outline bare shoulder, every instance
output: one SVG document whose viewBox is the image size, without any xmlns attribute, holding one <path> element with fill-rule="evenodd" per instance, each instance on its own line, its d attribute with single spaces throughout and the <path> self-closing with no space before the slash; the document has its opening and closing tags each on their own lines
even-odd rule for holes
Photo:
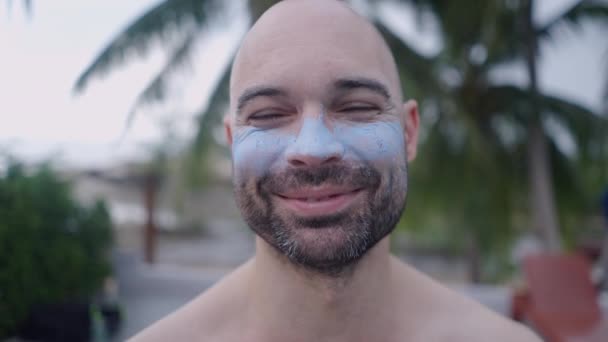
<svg viewBox="0 0 608 342">
<path fill-rule="evenodd" d="M 404 278 L 408 280 L 410 285 L 407 292 L 403 294 L 403 298 L 416 298 L 414 307 L 418 308 L 419 325 L 417 324 L 419 331 L 415 339 L 420 341 L 453 342 L 541 342 L 540 338 L 535 335 L 530 329 L 497 313 L 459 292 L 446 287 L 425 275 L 404 264 L 403 270 Z"/>
<path fill-rule="evenodd" d="M 489 337 L 493 337 L 493 341 L 502 342 L 518 341 L 519 342 L 543 342 L 540 338 L 527 327 L 521 324 L 501 317 L 501 319 L 494 327 L 490 323 L 485 329 L 487 330 L 482 329 L 485 336 L 478 336 L 477 339 L 472 339 L 468 341 L 487 341 Z"/>
<path fill-rule="evenodd" d="M 439 315 L 443 327 L 441 335 L 440 341 L 485 342 L 485 341 L 504 342 L 541 342 L 541 339 L 525 326 L 501 315 L 487 308 L 481 304 L 455 291 L 445 289 L 448 293 L 445 308 L 443 314 Z"/>
<path fill-rule="evenodd" d="M 148 327 L 130 339 L 131 342 L 178 341 L 198 341 L 219 340 L 224 331 L 223 327 L 231 320 L 237 319 L 232 310 L 240 305 L 233 305 L 242 298 L 238 293 L 238 279 L 247 263 L 227 276 L 216 284 L 182 307 Z"/>
<path fill-rule="evenodd" d="M 528 328 L 521 324 L 499 315 L 484 307 L 476 309 L 471 308 L 471 313 L 466 317 L 457 321 L 460 325 L 453 334 L 459 337 L 454 339 L 454 336 L 446 336 L 445 341 L 453 341 L 482 342 L 486 341 L 505 342 L 541 342 L 541 339 L 537 336 Z"/>
</svg>

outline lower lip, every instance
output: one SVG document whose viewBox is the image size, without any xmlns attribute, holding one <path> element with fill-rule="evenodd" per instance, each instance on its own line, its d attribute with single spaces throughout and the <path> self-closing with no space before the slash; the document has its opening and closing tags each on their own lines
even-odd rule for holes
<svg viewBox="0 0 608 342">
<path fill-rule="evenodd" d="M 306 217 L 314 217 L 331 215 L 346 209 L 357 197 L 363 190 L 356 190 L 351 192 L 331 197 L 321 201 L 310 201 L 288 198 L 277 196 L 278 199 L 289 209 L 294 212 L 299 216 Z"/>
</svg>

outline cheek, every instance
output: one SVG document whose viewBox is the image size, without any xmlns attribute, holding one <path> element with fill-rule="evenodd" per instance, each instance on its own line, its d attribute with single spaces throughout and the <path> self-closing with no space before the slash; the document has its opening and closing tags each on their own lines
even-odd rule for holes
<svg viewBox="0 0 608 342">
<path fill-rule="evenodd" d="M 381 122 L 379 123 L 373 123 L 339 127 L 336 132 L 342 141 L 357 157 L 374 164 L 378 166 L 389 166 L 404 162 L 406 157 L 404 134 L 399 123 Z"/>
<path fill-rule="evenodd" d="M 232 146 L 233 164 L 234 177 L 239 180 L 250 177 L 259 177 L 265 174 L 276 161 L 283 152 L 292 137 L 277 132 L 248 129 L 236 135 Z"/>
</svg>

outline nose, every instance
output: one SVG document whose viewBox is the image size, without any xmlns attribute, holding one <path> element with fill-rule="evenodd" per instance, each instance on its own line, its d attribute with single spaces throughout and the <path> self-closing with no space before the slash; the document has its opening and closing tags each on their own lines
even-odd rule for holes
<svg viewBox="0 0 608 342">
<path fill-rule="evenodd" d="M 286 157 L 289 164 L 295 167 L 315 167 L 342 160 L 344 153 L 344 146 L 328 128 L 323 121 L 323 116 L 313 118 L 305 118 L 299 133 L 295 140 L 286 150 Z"/>
</svg>

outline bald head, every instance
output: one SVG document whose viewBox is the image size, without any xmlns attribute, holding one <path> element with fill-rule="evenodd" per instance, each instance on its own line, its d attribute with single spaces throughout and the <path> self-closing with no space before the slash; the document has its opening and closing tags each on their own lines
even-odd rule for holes
<svg viewBox="0 0 608 342">
<path fill-rule="evenodd" d="M 393 56 L 380 34 L 372 24 L 356 13 L 344 1 L 330 0 L 284 0 L 275 5 L 262 15 L 245 37 L 233 65 L 230 89 L 231 97 L 231 112 L 235 111 L 238 104 L 238 98 L 246 88 L 263 83 L 276 82 L 288 84 L 294 82 L 299 84 L 318 81 L 319 76 L 336 78 L 354 76 L 371 77 L 382 80 L 396 104 L 401 102 L 401 88 Z"/>
<path fill-rule="evenodd" d="M 370 249 L 392 231 L 403 210 L 407 188 L 407 161 L 415 157 L 418 120 L 416 103 L 412 101 L 402 104 L 399 82 L 393 58 L 383 39 L 373 26 L 341 2 L 334 0 L 286 0 L 274 6 L 263 15 L 246 36 L 233 66 L 230 94 L 231 116 L 226 117 L 225 126 L 233 157 L 233 178 L 237 202 L 247 223 L 268 245 L 272 246 L 295 264 L 326 274 L 338 274 L 355 264 Z"/>
</svg>

